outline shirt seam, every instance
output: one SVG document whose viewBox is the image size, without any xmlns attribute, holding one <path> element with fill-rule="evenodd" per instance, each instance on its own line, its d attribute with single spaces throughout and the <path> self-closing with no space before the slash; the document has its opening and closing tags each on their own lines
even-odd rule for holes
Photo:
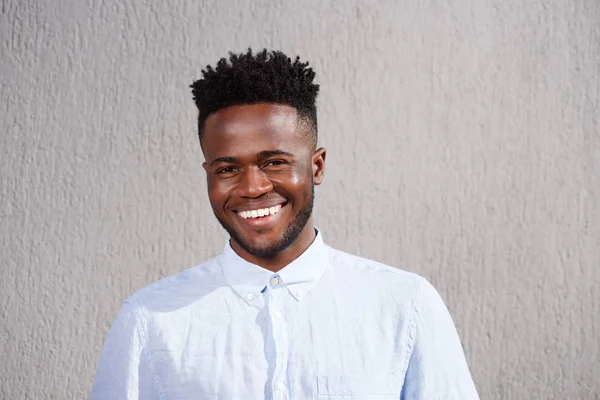
<svg viewBox="0 0 600 400">
<path fill-rule="evenodd" d="M 140 311 L 140 306 L 136 298 L 134 302 L 135 307 L 136 319 L 138 319 L 138 324 L 137 324 L 140 328 L 138 331 L 138 336 L 143 334 L 149 341 L 149 333 L 142 318 Z M 164 391 L 161 385 L 161 383 L 158 377 L 152 356 L 152 354 L 149 354 L 148 361 L 151 372 L 155 383 L 159 392 L 157 397 L 162 400 Z M 142 337 L 139 338 L 141 341 Z"/>
<path fill-rule="evenodd" d="M 413 310 L 409 325 L 408 342 L 406 357 L 404 363 L 404 376 L 408 372 L 409 362 L 413 352 L 416 339 L 417 324 L 419 313 L 419 309 L 422 293 L 422 287 L 423 279 L 419 279 L 418 282 L 413 302 Z"/>
</svg>

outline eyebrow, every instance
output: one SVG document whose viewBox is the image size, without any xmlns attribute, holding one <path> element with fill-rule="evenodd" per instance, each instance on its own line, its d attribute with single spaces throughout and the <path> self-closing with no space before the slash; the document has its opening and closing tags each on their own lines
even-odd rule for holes
<svg viewBox="0 0 600 400">
<path fill-rule="evenodd" d="M 212 166 L 217 163 L 221 162 L 226 163 L 234 163 L 238 162 L 238 159 L 234 157 L 220 157 L 213 159 L 210 163 L 211 167 Z"/>
<path fill-rule="evenodd" d="M 266 158 L 279 155 L 293 157 L 293 154 L 290 153 L 282 150 L 277 149 L 275 150 L 269 150 L 263 151 L 259 153 L 259 158 Z"/>
<path fill-rule="evenodd" d="M 268 150 L 262 151 L 258 154 L 258 158 L 266 158 L 279 155 L 284 156 L 293 157 L 293 154 L 282 150 L 277 149 L 275 150 Z M 221 162 L 224 163 L 238 163 L 239 159 L 235 157 L 226 156 L 224 157 L 218 157 L 212 160 L 210 163 L 211 166 Z"/>
</svg>

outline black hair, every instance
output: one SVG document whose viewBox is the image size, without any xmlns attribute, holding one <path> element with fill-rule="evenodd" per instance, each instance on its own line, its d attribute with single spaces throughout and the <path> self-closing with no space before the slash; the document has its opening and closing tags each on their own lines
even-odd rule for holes
<svg viewBox="0 0 600 400">
<path fill-rule="evenodd" d="M 301 62 L 298 56 L 294 61 L 286 55 L 280 51 L 268 51 L 264 48 L 261 52 L 254 54 L 250 48 L 244 53 L 236 54 L 229 52 L 229 59 L 221 58 L 214 69 L 208 64 L 205 70 L 201 71 L 203 77 L 190 85 L 195 103 L 199 111 L 198 120 L 198 134 L 201 142 L 205 122 L 209 115 L 222 109 L 235 105 L 263 103 L 285 104 L 295 108 L 303 122 L 308 122 L 313 142 L 316 146 L 317 138 L 317 122 L 316 99 L 320 85 L 313 83 L 316 74 L 307 62 Z"/>
</svg>

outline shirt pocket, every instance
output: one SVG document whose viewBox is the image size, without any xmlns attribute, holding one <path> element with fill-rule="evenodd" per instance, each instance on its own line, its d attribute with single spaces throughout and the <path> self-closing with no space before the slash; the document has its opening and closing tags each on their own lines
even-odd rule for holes
<svg viewBox="0 0 600 400">
<path fill-rule="evenodd" d="M 378 400 L 399 399 L 401 390 L 399 381 L 393 375 L 375 376 L 353 375 L 347 376 L 317 376 L 318 392 L 318 400 Z"/>
</svg>

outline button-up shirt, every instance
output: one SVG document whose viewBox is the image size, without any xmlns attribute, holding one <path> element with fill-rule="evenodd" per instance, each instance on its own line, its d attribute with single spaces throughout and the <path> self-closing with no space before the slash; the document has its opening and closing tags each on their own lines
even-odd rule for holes
<svg viewBox="0 0 600 400">
<path fill-rule="evenodd" d="M 302 255 L 276 274 L 244 260 L 227 244 L 221 255 L 203 264 L 145 287 L 129 298 L 123 305 L 108 333 L 100 359 L 91 399 L 300 399 L 444 399 L 469 400 L 478 398 L 455 327 L 444 303 L 432 285 L 420 276 L 336 250 L 324 244 L 318 231 L 315 240 Z"/>
</svg>

